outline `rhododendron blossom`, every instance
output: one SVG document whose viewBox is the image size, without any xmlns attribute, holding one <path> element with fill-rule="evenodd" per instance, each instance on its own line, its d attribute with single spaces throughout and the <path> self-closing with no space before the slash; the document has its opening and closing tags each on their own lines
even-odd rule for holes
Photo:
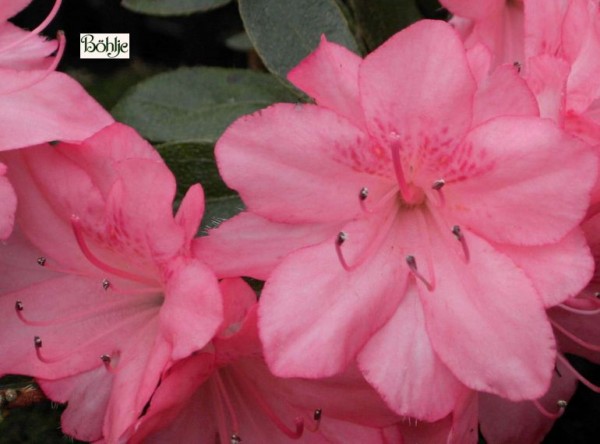
<svg viewBox="0 0 600 444">
<path fill-rule="evenodd" d="M 323 40 L 319 48 L 288 74 L 291 81 L 316 100 L 316 105 L 277 105 L 236 121 L 217 143 L 217 160 L 226 184 L 239 191 L 249 210 L 195 243 L 197 248 L 220 244 L 223 249 L 207 258 L 223 276 L 233 273 L 268 276 L 259 305 L 259 328 L 267 362 L 277 376 L 317 378 L 337 374 L 355 360 L 364 376 L 397 413 L 430 421 L 441 419 L 454 409 L 467 388 L 516 400 L 537 399 L 547 391 L 556 359 L 555 342 L 545 310 L 580 292 L 592 275 L 593 262 L 579 225 L 588 207 L 590 190 L 596 178 L 596 158 L 584 143 L 566 134 L 549 121 L 539 118 L 536 100 L 513 65 L 501 66 L 484 81 L 476 82 L 459 37 L 451 27 L 443 22 L 421 21 L 397 34 L 363 60 L 341 47 Z M 259 260 L 233 257 L 221 240 L 231 234 L 238 245 L 252 245 L 265 256 Z M 301 232 L 311 230 L 311 236 L 304 241 Z M 561 279 L 567 266 L 570 279 Z"/>
<path fill-rule="evenodd" d="M 115 442 L 139 417 L 159 382 L 162 373 L 174 361 L 185 357 L 205 346 L 222 322 L 222 302 L 216 278 L 206 265 L 191 255 L 190 243 L 197 230 L 204 207 L 202 190 L 199 185 L 191 187 L 173 218 L 172 203 L 175 193 L 175 180 L 156 151 L 130 128 L 115 123 L 79 145 L 59 144 L 55 146 L 44 145 L 2 154 L 19 200 L 15 232 L 0 249 L 0 304 L 2 308 L 1 347 L 4 352 L 0 368 L 0 374 L 17 373 L 33 375 L 51 400 L 70 403 L 62 418 L 62 431 L 81 440 Z"/>
<path fill-rule="evenodd" d="M 212 444 L 216 442 L 224 444 L 244 442 L 269 443 L 307 442 L 313 443 L 336 442 L 353 442 L 378 443 L 399 441 L 398 430 L 392 425 L 383 430 L 378 428 L 395 422 L 399 419 L 388 410 L 377 395 L 353 368 L 342 375 L 320 381 L 277 378 L 270 373 L 263 359 L 256 324 L 256 295 L 241 279 L 225 279 L 221 283 L 223 293 L 225 318 L 222 326 L 210 345 L 203 350 L 177 363 L 167 371 L 151 401 L 148 409 L 135 426 L 135 432 L 129 442 L 134 443 L 190 442 Z"/>
</svg>

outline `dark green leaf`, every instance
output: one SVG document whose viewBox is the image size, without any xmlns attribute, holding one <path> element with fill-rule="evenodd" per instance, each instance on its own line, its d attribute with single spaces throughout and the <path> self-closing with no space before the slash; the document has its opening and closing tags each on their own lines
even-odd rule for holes
<svg viewBox="0 0 600 444">
<path fill-rule="evenodd" d="M 318 46 L 321 35 L 325 35 L 327 39 L 345 46 L 354 52 L 358 52 L 357 44 L 349 28 L 347 20 L 335 0 L 239 0 L 239 9 L 248 35 L 258 53 L 269 70 L 282 78 L 286 77 L 287 73 Z"/>
<path fill-rule="evenodd" d="M 232 0 L 123 0 L 122 5 L 126 8 L 136 12 L 152 15 L 166 16 L 183 15 L 187 15 L 198 12 L 204 12 L 228 4 Z"/>
<path fill-rule="evenodd" d="M 395 33 L 418 20 L 421 16 L 414 0 L 349 0 L 349 4 L 353 12 L 358 35 L 363 39 L 370 52 L 380 45 Z"/>
<path fill-rule="evenodd" d="M 158 75 L 139 84 L 130 90 L 112 110 L 115 118 L 134 127 L 145 137 L 153 141 L 194 141 L 214 143 L 230 123 L 241 115 L 247 114 L 268 106 L 275 102 L 294 102 L 299 99 L 286 87 L 269 74 L 240 70 L 217 68 L 183 68 L 178 70 Z"/>
<path fill-rule="evenodd" d="M 207 229 L 217 227 L 221 223 L 239 213 L 245 209 L 243 202 L 237 194 L 216 198 L 206 198 L 206 207 L 203 219 L 201 225 L 201 234 L 205 234 Z"/>
</svg>

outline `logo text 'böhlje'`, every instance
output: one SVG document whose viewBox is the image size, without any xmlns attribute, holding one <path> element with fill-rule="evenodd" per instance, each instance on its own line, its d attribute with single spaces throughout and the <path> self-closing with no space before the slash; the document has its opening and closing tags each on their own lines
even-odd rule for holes
<svg viewBox="0 0 600 444">
<path fill-rule="evenodd" d="M 80 59 L 129 59 L 129 53 L 130 49 L 129 42 L 129 33 L 82 33 L 80 36 Z"/>
</svg>

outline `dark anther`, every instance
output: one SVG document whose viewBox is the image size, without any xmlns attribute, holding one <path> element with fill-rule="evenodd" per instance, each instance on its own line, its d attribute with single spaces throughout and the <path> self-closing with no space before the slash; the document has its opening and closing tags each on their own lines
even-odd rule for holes
<svg viewBox="0 0 600 444">
<path fill-rule="evenodd" d="M 415 269 L 417 268 L 416 261 L 415 257 L 411 255 L 407 255 L 409 256 L 406 256 L 406 261 L 410 268 Z"/>
<path fill-rule="evenodd" d="M 41 257 L 37 258 L 37 264 L 41 266 L 45 266 L 46 262 L 46 258 L 44 257 Z"/>
<path fill-rule="evenodd" d="M 230 439 L 231 444 L 238 444 L 243 440 L 236 434 L 232 434 L 231 437 L 231 441 Z"/>
<path fill-rule="evenodd" d="M 359 194 L 359 198 L 362 200 L 365 200 L 368 196 L 369 195 L 369 191 L 368 188 L 364 187 L 360 190 Z"/>
<path fill-rule="evenodd" d="M 445 184 L 445 182 L 443 179 L 439 179 L 439 180 L 434 181 L 432 185 L 432 189 L 436 190 L 440 190 Z"/>
<path fill-rule="evenodd" d="M 454 235 L 457 239 L 458 240 L 462 240 L 463 236 L 462 232 L 459 226 L 458 225 L 454 225 L 452 229 L 453 236 Z"/>
<path fill-rule="evenodd" d="M 342 231 L 343 232 L 339 232 L 338 236 L 336 241 L 338 245 L 341 245 L 346 241 L 348 237 L 346 233 Z"/>
<path fill-rule="evenodd" d="M 106 364 L 110 364 L 111 360 L 111 357 L 109 355 L 105 354 L 104 354 L 100 356 L 100 359 Z"/>
<path fill-rule="evenodd" d="M 516 68 L 517 72 L 521 72 L 522 66 L 520 62 L 516 61 L 513 64 L 514 67 Z"/>
<path fill-rule="evenodd" d="M 104 290 L 108 290 L 109 289 L 111 285 L 109 280 L 108 279 L 104 279 L 102 282 L 102 287 Z"/>
<path fill-rule="evenodd" d="M 39 336 L 35 336 L 34 339 L 34 344 L 36 348 L 41 348 L 42 346 L 42 340 Z"/>
<path fill-rule="evenodd" d="M 557 402 L 557 406 L 562 409 L 566 408 L 568 404 L 567 401 L 563 400 L 558 400 Z"/>
<path fill-rule="evenodd" d="M 313 418 L 315 421 L 319 421 L 321 418 L 322 413 L 322 409 L 317 409 L 314 411 Z"/>
<path fill-rule="evenodd" d="M 22 301 L 18 300 L 15 303 L 15 309 L 18 311 L 22 311 L 24 308 Z"/>
</svg>

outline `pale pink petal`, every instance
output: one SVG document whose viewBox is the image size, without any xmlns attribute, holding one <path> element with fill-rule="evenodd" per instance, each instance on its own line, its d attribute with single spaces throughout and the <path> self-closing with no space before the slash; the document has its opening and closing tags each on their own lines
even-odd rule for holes
<svg viewBox="0 0 600 444">
<path fill-rule="evenodd" d="M 432 344 L 439 357 L 463 383 L 474 390 L 494 393 L 512 400 L 537 398 L 547 390 L 556 354 L 553 335 L 539 296 L 529 280 L 510 260 L 473 233 L 465 230 L 464 237 L 470 253 L 468 264 L 455 244 L 456 240 L 447 234 L 432 229 L 431 234 L 431 253 L 436 275 L 436 289 L 432 292 L 418 283 L 424 310 L 427 330 Z M 522 334 L 523 328 L 527 329 L 527 335 Z"/>
<path fill-rule="evenodd" d="M 562 33 L 560 32 L 569 4 L 574 2 L 567 0 L 556 0 L 548 2 L 547 0 L 527 0 L 523 2 L 525 14 L 525 50 L 528 58 L 544 54 L 554 56 L 558 54 L 560 50 L 562 42 Z"/>
<path fill-rule="evenodd" d="M 478 164 L 479 173 L 462 181 L 448 184 L 445 188 L 447 207 L 446 211 L 453 223 L 468 227 L 488 239 L 502 243 L 532 245 L 558 241 L 577 226 L 587 210 L 591 189 L 596 179 L 597 161 L 594 155 L 585 144 L 565 134 L 548 121 L 525 117 L 507 118 L 495 119 L 474 129 L 469 135 L 465 143 L 476 155 L 474 163 Z"/>
<path fill-rule="evenodd" d="M 14 190 L 8 179 L 4 176 L 6 172 L 6 166 L 0 162 L 0 239 L 5 240 L 9 236 L 13 229 L 17 200 Z"/>
<path fill-rule="evenodd" d="M 86 92 L 79 84 L 65 74 L 55 72 L 49 74 L 45 79 L 30 87 L 13 93 L 3 95 L 0 104 L 0 150 L 4 150 L 28 146 L 55 140 L 78 141 L 83 140 L 113 121 L 112 117 L 93 99 Z"/>
<path fill-rule="evenodd" d="M 560 307 L 549 309 L 549 317 L 554 325 L 558 344 L 562 353 L 568 353 L 583 357 L 597 364 L 600 364 L 600 314 L 593 311 L 589 314 L 584 314 L 574 313 Z"/>
<path fill-rule="evenodd" d="M 223 322 L 216 336 L 220 338 L 230 337 L 236 333 L 239 333 L 245 319 L 249 316 L 249 312 L 256 309 L 257 296 L 253 289 L 241 278 L 233 278 L 229 279 L 222 279 L 219 283 L 220 290 L 223 296 Z M 252 319 L 252 323 L 256 324 L 256 319 Z M 248 340 L 244 338 L 247 347 Z M 222 345 L 226 339 L 220 341 Z"/>
<path fill-rule="evenodd" d="M 68 400 L 68 405 L 61 417 L 61 431 L 65 434 L 86 441 L 94 441 L 102 438 L 102 430 L 104 422 L 104 412 L 109 402 L 114 375 L 106 370 L 103 365 L 88 372 L 70 377 L 57 380 L 48 380 L 38 379 L 37 381 L 46 395 L 55 402 L 66 403 Z"/>
<path fill-rule="evenodd" d="M 488 77 L 491 63 L 492 54 L 484 44 L 478 43 L 467 50 L 467 57 L 470 69 L 472 74 L 475 78 L 479 87 Z"/>
<path fill-rule="evenodd" d="M 321 224 L 289 224 L 273 222 L 251 213 L 244 212 L 224 222 L 216 229 L 209 230 L 208 236 L 196 238 L 193 242 L 193 251 L 195 255 L 211 266 L 219 277 L 251 276 L 257 279 L 266 280 L 272 271 L 283 259 L 289 253 L 299 248 L 317 244 L 328 238 L 332 238 L 340 231 L 337 223 Z"/>
<path fill-rule="evenodd" d="M 30 31 L 21 29 L 9 22 L 0 23 L 0 68 L 6 68 L 18 70 L 24 73 L 28 70 L 43 70 L 47 69 L 52 61 L 49 57 L 58 47 L 58 42 L 54 40 L 49 41 L 42 37 L 30 35 Z M 1 50 L 13 44 L 19 40 L 23 41 L 12 48 L 5 50 Z M 0 78 L 5 77 L 1 73 Z"/>
<path fill-rule="evenodd" d="M 391 137 L 399 135 L 408 149 L 416 150 L 420 138 L 434 134 L 443 134 L 446 139 L 461 138 L 470 126 L 472 113 L 472 102 L 476 84 L 470 71 L 464 48 L 457 34 L 448 24 L 438 21 L 422 20 L 398 33 L 366 57 L 360 68 L 359 80 L 362 103 L 369 129 L 385 146 Z"/>
<path fill-rule="evenodd" d="M 480 19 L 492 14 L 497 13 L 504 7 L 505 0 L 480 0 L 476 1 L 466 0 L 440 0 L 440 3 L 452 13 L 456 15 L 473 19 Z"/>
<path fill-rule="evenodd" d="M 333 110 L 338 114 L 347 118 L 359 128 L 365 128 L 364 116 L 360 106 L 358 86 L 358 71 L 362 58 L 340 45 L 329 42 L 322 35 L 319 47 L 303 60 L 293 69 L 288 74 L 288 79 L 296 86 L 315 99 L 318 105 Z"/>
<path fill-rule="evenodd" d="M 189 188 L 182 201 L 177 211 L 175 218 L 175 222 L 182 227 L 186 237 L 186 243 L 191 242 L 196 235 L 205 209 L 204 193 L 202 188 L 198 183 Z"/>
<path fill-rule="evenodd" d="M 585 238 L 579 228 L 556 243 L 546 245 L 525 247 L 498 244 L 493 247 L 509 257 L 519 268 L 523 269 L 538 291 L 546 307 L 550 307 L 560 303 L 567 299 L 576 295 L 584 288 L 592 277 L 594 270 L 594 260 L 590 252 Z M 565 276 L 570 276 L 566 280 Z"/>
<path fill-rule="evenodd" d="M 481 394 L 479 404 L 479 414 L 481 431 L 488 444 L 540 443 L 553 426 L 555 419 L 543 415 L 531 401 L 512 402 L 493 395 Z M 561 375 L 554 371 L 550 389 L 543 398 L 538 401 L 544 409 L 551 413 L 557 413 L 559 409 L 557 405 L 557 400 L 569 401 L 577 387 L 577 380 L 568 370 L 557 363 L 557 368 Z"/>
<path fill-rule="evenodd" d="M 532 93 L 525 82 L 520 76 L 516 68 L 511 65 L 502 65 L 480 83 L 474 98 L 473 115 L 473 127 L 495 117 L 506 116 L 538 116 L 539 112 L 535 96 Z"/>
<path fill-rule="evenodd" d="M 341 247 L 348 263 L 358 265 L 363 258 L 369 258 L 353 271 L 345 271 L 336 253 L 334 238 L 319 245 L 302 249 L 290 254 L 272 274 L 262 291 L 259 312 L 259 328 L 267 362 L 274 373 L 280 376 L 324 377 L 338 373 L 346 367 L 369 338 L 390 318 L 403 295 L 407 276 L 398 266 L 398 253 L 393 247 L 409 236 L 406 232 L 414 231 L 407 222 L 391 228 L 382 244 L 391 247 L 379 248 L 373 252 L 369 251 L 370 244 L 381 242 L 374 238 L 383 222 L 377 217 L 347 225 L 344 229 L 348 234 L 348 239 Z"/>
<path fill-rule="evenodd" d="M 211 270 L 198 260 L 180 258 L 170 263 L 168 273 L 170 277 L 166 284 L 165 293 L 165 299 L 159 314 L 160 320 L 161 334 L 172 348 L 172 360 L 180 359 L 201 348 L 211 339 L 221 324 L 223 317 L 223 307 L 218 283 Z"/>
<path fill-rule="evenodd" d="M 562 126 L 564 118 L 566 99 L 566 92 L 567 80 L 570 70 L 569 64 L 562 59 L 548 55 L 539 55 L 541 56 L 531 57 L 528 61 L 526 79 L 529 86 L 535 95 L 539 104 L 540 112 L 540 116 L 546 118 L 550 118 L 560 126 Z"/>
<path fill-rule="evenodd" d="M 311 105 L 278 104 L 249 116 L 242 117 L 232 124 L 217 143 L 216 155 L 221 174 L 228 185 L 239 192 L 249 210 L 275 221 L 287 223 L 329 222 L 352 217 L 360 212 L 359 193 L 362 187 L 367 187 L 375 194 L 382 193 L 392 186 L 389 159 L 362 131 L 343 118 L 328 110 Z"/>
<path fill-rule="evenodd" d="M 367 380 L 373 385 L 391 408 L 400 415 L 427 421 L 436 421 L 448 415 L 454 407 L 464 387 L 438 358 L 432 348 L 425 327 L 423 312 L 414 284 L 409 284 L 405 295 L 392 318 L 379 330 L 372 337 L 358 355 L 358 364 Z"/>
</svg>

